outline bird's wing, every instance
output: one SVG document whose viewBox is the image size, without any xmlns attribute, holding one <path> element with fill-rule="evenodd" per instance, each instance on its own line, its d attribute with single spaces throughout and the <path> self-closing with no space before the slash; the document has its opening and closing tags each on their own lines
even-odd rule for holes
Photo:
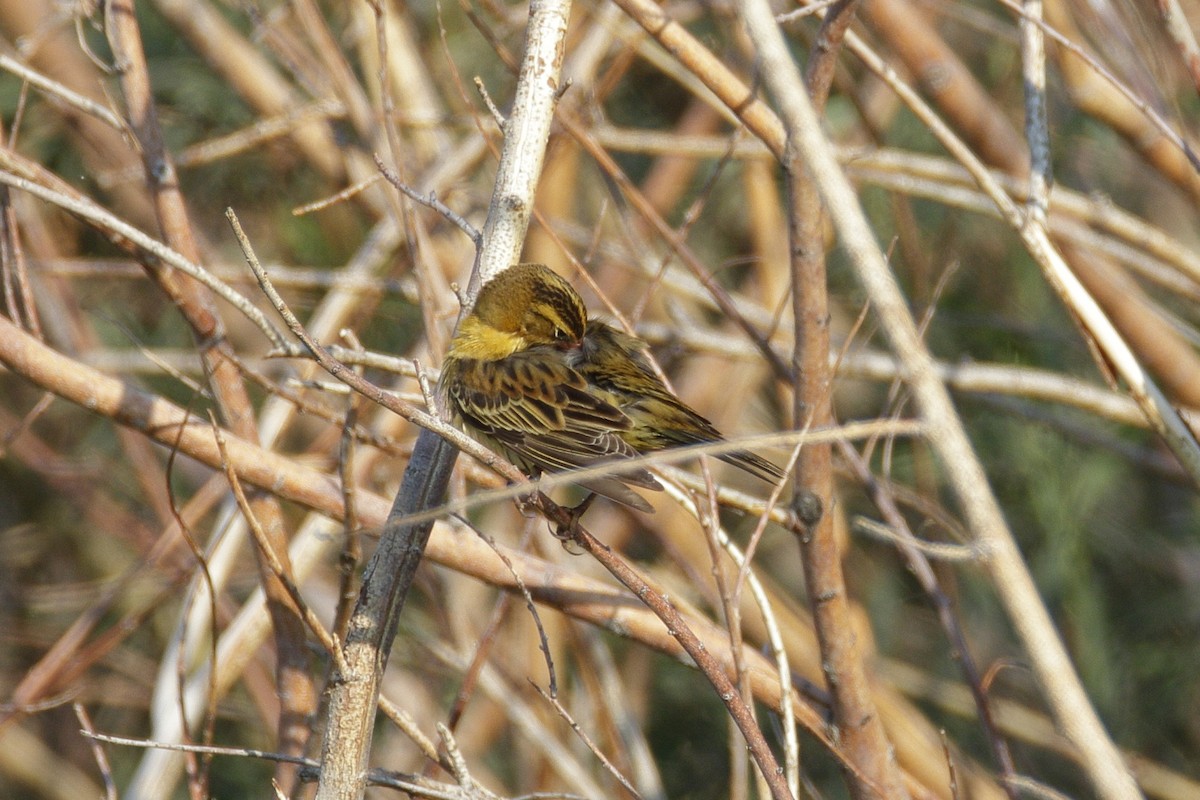
<svg viewBox="0 0 1200 800">
<path fill-rule="evenodd" d="M 444 380 L 456 409 L 467 425 L 499 443 L 523 468 L 547 472 L 561 472 L 639 455 L 619 434 L 632 425 L 628 415 L 590 390 L 585 378 L 562 362 L 557 352 L 532 349 L 498 361 L 462 360 L 446 365 L 453 371 L 449 380 Z M 621 484 L 629 484 L 655 489 L 662 487 L 645 469 L 620 470 L 613 478 L 585 483 L 589 488 L 638 508 L 646 505 Z"/>
<path fill-rule="evenodd" d="M 625 438 L 642 451 L 650 451 L 722 441 L 724 437 L 709 421 L 674 395 L 655 373 L 645 355 L 645 343 L 594 319 L 588 324 L 586 338 L 575 364 L 597 393 L 626 414 L 633 421 L 633 428 Z M 781 480 L 785 474 L 776 465 L 748 451 L 737 451 L 716 456 L 770 483 Z"/>
</svg>

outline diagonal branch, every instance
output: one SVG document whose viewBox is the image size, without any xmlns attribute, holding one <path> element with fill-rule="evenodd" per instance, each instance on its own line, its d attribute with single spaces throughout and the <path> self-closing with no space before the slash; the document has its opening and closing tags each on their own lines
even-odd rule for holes
<svg viewBox="0 0 1200 800">
<path fill-rule="evenodd" d="M 362 797 L 366 787 L 367 767 L 379 687 L 407 592 L 422 558 L 433 521 L 405 522 L 404 518 L 441 502 L 458 452 L 442 438 L 424 429 L 420 435 L 376 552 L 366 570 L 358 602 L 347 629 L 344 653 L 348 671 L 334 677 L 323 747 L 318 800 L 339 800 Z M 467 310 L 483 281 L 519 260 L 539 178 L 559 83 L 570 4 L 569 0 L 547 0 L 531 3 L 525 52 L 512 109 L 505 125 L 505 141 L 482 243 L 464 302 Z"/>
<path fill-rule="evenodd" d="M 1140 792 L 1082 689 L 1065 649 L 1043 604 L 946 390 L 935 372 L 932 356 L 924 346 L 904 298 L 880 250 L 851 185 L 842 172 L 798 75 L 781 74 L 795 71 L 785 45 L 765 3 L 755 0 L 746 6 L 747 24 L 766 63 L 768 52 L 774 55 L 765 71 L 769 76 L 775 68 L 780 90 L 794 126 L 792 132 L 827 205 L 857 275 L 867 291 L 895 353 L 903 361 L 905 377 L 913 391 L 921 415 L 930 425 L 929 442 L 947 467 L 947 476 L 973 532 L 989 554 L 988 564 L 1009 613 L 1024 642 L 1060 724 L 1084 758 L 1099 795 L 1105 798 L 1139 798 Z"/>
</svg>

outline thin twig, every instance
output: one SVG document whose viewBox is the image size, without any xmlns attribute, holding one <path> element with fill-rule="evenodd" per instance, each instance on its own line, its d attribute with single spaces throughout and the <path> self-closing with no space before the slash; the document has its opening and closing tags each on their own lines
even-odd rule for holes
<svg viewBox="0 0 1200 800">
<path fill-rule="evenodd" d="M 0 170 L 0 182 L 29 193 L 65 210 L 96 226 L 112 238 L 124 239 L 144 255 L 194 278 L 235 307 L 263 333 L 274 347 L 283 347 L 284 339 L 281 333 L 270 324 L 265 315 L 242 295 L 201 267 L 188 260 L 177 252 L 116 217 L 92 201 L 79 197 L 72 197 L 46 187 L 6 170 Z"/>
<path fill-rule="evenodd" d="M 720 525 L 715 527 L 714 536 L 737 569 L 737 579 L 731 595 L 733 608 L 739 608 L 744 584 L 748 586 L 764 624 L 771 653 L 775 660 L 776 673 L 780 684 L 780 707 L 786 775 L 789 789 L 798 797 L 799 765 L 799 745 L 796 729 L 796 713 L 792 690 L 793 675 L 780 625 L 766 589 L 752 567 L 752 549 L 754 542 L 743 552 Z M 677 489 L 676 481 L 666 481 L 665 488 L 686 509 L 694 515 L 698 513 L 695 497 Z M 760 516 L 760 526 L 765 527 L 764 521 L 770 516 L 776 494 L 787 481 L 783 481 L 773 492 Z M 740 642 L 733 645 L 740 647 Z"/>
<path fill-rule="evenodd" d="M 316 766 L 316 762 L 308 758 L 269 751 L 247 748 L 166 742 L 105 734 L 89 731 L 82 731 L 83 735 L 101 742 L 125 746 L 158 749 L 200 754 L 257 758 L 312 767 Z"/>
<path fill-rule="evenodd" d="M 290 573 L 273 549 L 270 542 L 250 506 L 238 477 L 229 459 L 224 432 L 213 420 L 211 426 L 218 449 L 221 454 L 225 474 L 239 508 L 246 520 L 261 554 L 270 569 L 280 581 L 284 589 L 307 626 L 333 660 L 336 666 L 344 672 L 345 668 L 340 647 L 335 637 L 329 633 L 303 598 Z"/>
<path fill-rule="evenodd" d="M 643 800 L 642 796 L 604 753 L 597 746 L 555 695 L 545 692 L 541 687 L 534 684 L 536 690 L 571 728 L 593 755 L 599 760 L 601 764 L 635 800 Z"/>
<path fill-rule="evenodd" d="M 490 95 L 481 77 L 475 76 L 473 80 L 474 84 L 482 99 L 498 128 L 503 129 L 505 122 L 505 117 L 495 104 Z"/>
<path fill-rule="evenodd" d="M 832 442 L 843 438 L 856 439 L 891 433 L 897 436 L 922 436 L 927 428 L 924 424 L 903 420 L 896 422 L 878 421 L 851 423 L 833 429 L 803 432 L 796 431 L 739 437 L 710 444 L 668 449 L 613 463 L 604 463 L 587 468 L 542 475 L 535 481 L 496 469 L 506 477 L 520 482 L 503 488 L 475 492 L 469 497 L 406 515 L 403 520 L 407 523 L 415 523 L 509 499 L 521 497 L 533 491 L 544 491 L 638 467 L 656 467 L 673 480 L 678 480 L 685 486 L 700 492 L 708 492 L 703 478 L 669 467 L 675 463 L 691 460 L 701 455 L 719 455 L 765 444 L 788 445 Z M 795 515 L 788 510 L 771 506 L 762 497 L 754 497 L 727 487 L 715 487 L 719 505 L 739 509 L 752 514 L 768 513 L 771 520 L 786 527 L 795 523 Z M 464 452 L 474 456 L 473 452 L 464 448 Z"/>
<path fill-rule="evenodd" d="M 538 495 L 538 508 L 547 518 L 560 527 L 561 535 L 586 551 L 641 600 L 656 614 L 710 682 L 741 732 L 754 759 L 775 800 L 788 800 L 792 796 L 785 777 L 748 708 L 722 665 L 714 658 L 674 606 L 662 593 L 655 589 L 633 568 L 584 529 L 570 513 L 549 501 L 544 495 Z"/>
<path fill-rule="evenodd" d="M 0 68 L 8 71 L 25 81 L 43 91 L 46 95 L 99 119 L 122 133 L 128 133 L 128 126 L 124 120 L 110 109 L 78 93 L 66 86 L 25 65 L 8 55 L 0 54 Z"/>
<path fill-rule="evenodd" d="M 523 579 L 509 558 L 499 548 L 494 538 L 486 534 L 463 517 L 458 515 L 459 522 L 484 541 L 503 563 L 513 577 L 516 586 L 523 598 L 537 632 L 539 641 L 539 649 L 542 653 L 547 670 L 547 677 L 550 697 L 557 697 L 558 691 L 557 671 L 554 664 L 546 631 L 532 597 Z M 499 625 L 499 617 L 495 621 L 495 626 Z"/>
<path fill-rule="evenodd" d="M 319 768 L 319 762 L 309 758 L 251 748 L 175 743 L 102 734 L 86 729 L 80 732 L 86 737 L 100 742 L 122 746 L 164 750 L 196 754 L 260 759 L 281 763 L 298 765 L 314 772 Z M 469 800 L 496 800 L 496 796 L 474 783 L 458 787 L 435 783 L 421 776 L 411 775 L 373 768 L 366 777 L 369 784 L 399 789 L 414 796 L 434 800 L 452 800 L 457 797 Z M 456 789 L 466 790 L 466 794 L 457 793 Z"/>
<path fill-rule="evenodd" d="M 977 546 L 925 541 L 895 529 L 890 526 L 862 516 L 855 516 L 851 522 L 852 529 L 881 541 L 893 544 L 903 544 L 914 548 L 929 558 L 934 560 L 960 563 L 981 561 L 986 557 Z"/>
<path fill-rule="evenodd" d="M 457 226 L 478 248 L 482 239 L 482 233 L 461 215 L 438 200 L 435 193 L 431 191 L 428 195 L 423 195 L 402 181 L 395 171 L 386 165 L 379 154 L 374 154 L 374 161 L 382 176 L 399 191 L 416 202 L 437 212 Z"/>
<path fill-rule="evenodd" d="M 83 735 L 89 739 L 94 758 L 100 771 L 105 789 L 105 800 L 117 800 L 118 795 L 116 785 L 107 756 L 97 737 L 89 715 L 83 705 L 77 702 L 72 705 L 81 727 Z"/>
</svg>

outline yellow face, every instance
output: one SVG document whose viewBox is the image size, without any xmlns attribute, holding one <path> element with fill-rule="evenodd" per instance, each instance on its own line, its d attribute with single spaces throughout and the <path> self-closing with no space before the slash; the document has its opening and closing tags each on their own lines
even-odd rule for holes
<svg viewBox="0 0 1200 800">
<path fill-rule="evenodd" d="M 508 269 L 484 285 L 472 312 L 463 322 L 452 346 L 452 353 L 455 357 L 496 360 L 533 346 L 548 345 L 568 349 L 578 347 L 584 335 L 587 320 L 585 308 L 581 298 L 567 282 L 547 267 L 536 264 L 519 264 Z"/>
</svg>

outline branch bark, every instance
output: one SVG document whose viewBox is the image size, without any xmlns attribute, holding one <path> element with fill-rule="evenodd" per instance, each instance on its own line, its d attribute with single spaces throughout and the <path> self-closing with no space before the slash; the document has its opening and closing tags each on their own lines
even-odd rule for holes
<svg viewBox="0 0 1200 800">
<path fill-rule="evenodd" d="M 797 383 L 794 425 L 822 427 L 833 421 L 830 394 L 832 381 L 829 363 L 829 319 L 821 227 L 822 217 L 817 187 L 806 168 L 802 152 L 803 112 L 796 108 L 798 95 L 814 97 L 809 108 L 815 119 L 815 107 L 823 107 L 833 69 L 826 68 L 853 12 L 853 4 L 840 4 L 821 30 L 832 35 L 829 52 L 815 51 L 814 81 L 807 89 L 765 2 L 743 5 L 743 19 L 761 62 L 762 76 L 780 108 L 787 139 L 782 160 L 788 181 L 789 207 L 789 234 L 792 254 L 795 348 L 793 363 Z M 797 462 L 795 506 L 802 525 L 797 531 L 803 558 L 805 582 L 839 734 L 854 769 L 845 770 L 853 798 L 907 798 L 901 775 L 873 699 L 851 613 L 833 523 L 832 449 L 828 444 L 803 447 Z"/>
<path fill-rule="evenodd" d="M 107 8 L 107 30 L 118 68 L 132 132 L 142 156 L 145 180 L 165 243 L 191 261 L 199 263 L 199 252 L 172 159 L 164 143 L 151 90 L 150 77 L 133 0 L 114 0 Z M 254 408 L 244 386 L 212 297 L 193 279 L 156 264 L 148 267 L 149 273 L 180 310 L 191 328 L 205 364 L 208 381 L 223 418 L 232 431 L 251 442 L 259 440 Z M 278 655 L 276 675 L 281 706 L 277 727 L 280 751 L 292 756 L 305 753 L 310 733 L 309 719 L 317 710 L 317 692 L 309 669 L 304 624 L 284 585 L 257 553 L 260 580 L 267 595 Z M 287 555 L 287 530 L 279 503 L 269 494 L 255 492 L 249 501 L 253 512 L 286 570 L 290 571 Z M 275 778 L 286 794 L 297 784 L 295 767 L 280 763 Z"/>
<path fill-rule="evenodd" d="M 795 141 L 821 191 L 852 265 L 869 296 L 895 354 L 904 364 L 905 379 L 912 389 L 921 417 L 930 425 L 928 441 L 946 466 L 948 479 L 973 533 L 989 554 L 987 562 L 1009 614 L 1021 636 L 1059 724 L 1079 750 L 1099 795 L 1105 798 L 1138 798 L 1139 790 L 1082 689 L 1069 658 L 1039 595 L 945 388 L 936 375 L 933 359 L 923 344 L 910 311 L 850 185 L 838 163 L 814 109 L 796 73 L 778 29 L 765 2 L 753 0 L 745 8 L 748 26 L 759 50 L 780 54 L 767 71 L 787 94 L 787 108 Z"/>
<path fill-rule="evenodd" d="M 324 739 L 317 800 L 339 800 L 362 797 L 366 787 L 369 752 L 379 688 L 406 595 L 427 543 L 433 522 L 405 523 L 406 516 L 435 506 L 443 497 L 458 452 L 436 434 L 422 430 L 377 549 L 365 573 L 359 599 L 349 623 L 343 652 L 349 673 L 335 676 L 332 686 L 328 721 Z M 518 261 L 528 225 L 558 91 L 570 5 L 569 0 L 545 0 L 531 3 L 524 56 L 511 113 L 504 126 L 505 140 L 482 244 L 464 301 L 464 312 L 468 311 L 482 283 Z"/>
</svg>

